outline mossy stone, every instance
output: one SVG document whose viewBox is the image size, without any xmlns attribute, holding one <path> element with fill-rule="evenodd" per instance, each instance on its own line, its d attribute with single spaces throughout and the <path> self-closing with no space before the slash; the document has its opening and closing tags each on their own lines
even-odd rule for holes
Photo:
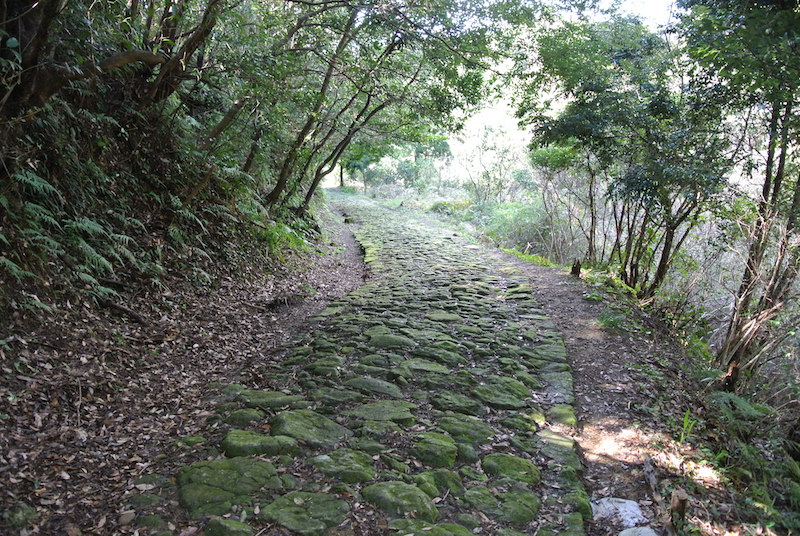
<svg viewBox="0 0 800 536">
<path fill-rule="evenodd" d="M 303 536 L 314 536 L 323 534 L 329 528 L 340 524 L 344 522 L 349 511 L 349 506 L 346 501 L 330 494 L 294 491 L 277 499 L 261 510 L 258 519 L 273 521 L 294 532 Z"/>
<path fill-rule="evenodd" d="M 473 398 L 463 394 L 445 391 L 431 396 L 431 402 L 434 407 L 441 410 L 447 410 L 470 415 L 481 415 L 487 412 L 483 403 Z"/>
<path fill-rule="evenodd" d="M 581 488 L 580 490 L 566 495 L 562 498 L 562 502 L 575 505 L 576 510 L 580 513 L 584 520 L 590 520 L 593 516 L 593 510 L 588 495 L 585 490 Z"/>
<path fill-rule="evenodd" d="M 227 416 L 224 421 L 227 424 L 235 426 L 244 426 L 252 422 L 261 420 L 265 417 L 265 413 L 263 411 L 253 408 L 242 408 L 234 411 Z"/>
<path fill-rule="evenodd" d="M 447 374 L 450 372 L 449 368 L 441 364 L 426 359 L 418 358 L 413 358 L 401 362 L 395 370 L 396 373 L 402 376 L 411 377 L 419 373 L 426 373 Z"/>
<path fill-rule="evenodd" d="M 415 519 L 397 519 L 390 521 L 389 526 L 397 536 L 413 536 L 417 535 L 434 536 L 475 536 L 472 532 L 464 526 L 451 523 L 432 524 Z"/>
<path fill-rule="evenodd" d="M 273 434 L 292 437 L 309 445 L 316 448 L 329 448 L 352 435 L 351 431 L 326 417 L 310 410 L 293 410 L 280 413 L 270 421 Z"/>
<path fill-rule="evenodd" d="M 425 483 L 430 491 L 431 486 L 435 493 L 432 497 L 446 493 L 456 496 L 462 495 L 465 491 L 461 478 L 458 473 L 444 468 L 440 468 L 434 470 L 422 472 L 414 477 L 416 484 Z"/>
<path fill-rule="evenodd" d="M 464 495 L 464 501 L 468 504 L 480 511 L 487 514 L 495 512 L 499 505 L 499 501 L 486 486 L 479 485 L 467 489 Z"/>
<path fill-rule="evenodd" d="M 294 455 L 301 453 L 297 442 L 294 438 L 283 435 L 267 436 L 254 432 L 235 429 L 230 431 L 220 444 L 227 457 L 235 457 L 255 455 L 266 455 L 270 456 L 287 454 Z"/>
<path fill-rule="evenodd" d="M 529 433 L 536 432 L 539 428 L 535 421 L 527 416 L 526 414 L 515 414 L 500 419 L 501 424 L 506 427 L 517 432 Z"/>
<path fill-rule="evenodd" d="M 426 432 L 418 435 L 414 445 L 411 450 L 412 454 L 425 464 L 434 467 L 453 467 L 458 451 L 455 442 L 452 437 L 446 434 L 435 432 Z"/>
<path fill-rule="evenodd" d="M 403 398 L 403 392 L 397 385 L 380 379 L 369 377 L 356 377 L 344 382 L 345 386 L 364 392 L 374 394 L 388 396 L 392 398 Z"/>
<path fill-rule="evenodd" d="M 339 375 L 344 364 L 344 358 L 340 356 L 329 356 L 327 357 L 320 358 L 303 367 L 304 369 L 313 373 L 319 376 L 339 376 Z"/>
<path fill-rule="evenodd" d="M 241 393 L 241 392 L 246 390 L 246 387 L 238 384 L 230 384 L 223 388 L 221 392 L 225 395 L 229 397 L 235 397 Z"/>
<path fill-rule="evenodd" d="M 408 402 L 394 401 L 381 401 L 365 404 L 353 409 L 342 412 L 345 416 L 360 420 L 369 421 L 391 421 L 408 426 L 413 425 L 416 420 L 414 416 L 409 410 L 416 409 L 416 405 Z"/>
<path fill-rule="evenodd" d="M 378 441 L 364 437 L 361 437 L 350 440 L 350 444 L 356 449 L 371 454 L 379 454 L 390 450 L 390 447 L 383 444 Z"/>
<path fill-rule="evenodd" d="M 577 427 L 578 423 L 576 415 L 573 406 L 565 404 L 557 404 L 550 408 L 548 412 L 551 421 L 572 427 Z"/>
<path fill-rule="evenodd" d="M 376 472 L 372 462 L 372 457 L 365 453 L 346 448 L 342 448 L 329 453 L 317 456 L 310 459 L 306 462 L 318 469 L 324 474 L 328 476 L 334 476 L 347 483 L 367 482 L 375 478 Z"/>
<path fill-rule="evenodd" d="M 435 310 L 427 313 L 425 316 L 426 319 L 431 320 L 435 322 L 446 323 L 461 323 L 465 320 L 461 316 L 457 314 L 439 310 Z"/>
<path fill-rule="evenodd" d="M 460 442 L 456 444 L 458 449 L 457 460 L 469 464 L 477 462 L 479 458 L 477 450 L 473 444 L 469 443 L 462 443 Z"/>
<path fill-rule="evenodd" d="M 206 438 L 202 436 L 189 436 L 182 438 L 175 441 L 175 444 L 182 447 L 192 447 L 202 443 L 206 441 Z"/>
<path fill-rule="evenodd" d="M 360 392 L 344 389 L 340 389 L 328 387 L 322 387 L 312 392 L 312 398 L 327 406 L 331 406 L 335 407 L 340 405 L 360 402 L 364 399 L 364 395 Z"/>
<path fill-rule="evenodd" d="M 499 520 L 517 524 L 527 523 L 533 521 L 538 514 L 541 505 L 541 501 L 536 495 L 531 492 L 526 490 L 518 489 L 500 493 L 501 505 L 496 515 Z"/>
<path fill-rule="evenodd" d="M 553 459 L 559 464 L 571 467 L 576 471 L 581 471 L 583 467 L 577 455 L 575 447 L 575 441 L 568 437 L 546 429 L 536 433 L 540 440 L 541 452 Z"/>
<path fill-rule="evenodd" d="M 388 434 L 401 434 L 403 431 L 399 425 L 390 421 L 379 421 L 367 420 L 356 424 L 359 436 L 364 437 L 382 438 Z"/>
<path fill-rule="evenodd" d="M 541 389 L 542 386 L 540 381 L 530 373 L 523 371 L 516 371 L 514 374 L 515 378 L 520 381 L 528 387 L 535 390 Z"/>
<path fill-rule="evenodd" d="M 572 512 L 572 513 L 553 516 L 552 521 L 543 525 L 538 534 L 564 536 L 584 536 L 585 534 L 583 518 L 580 512 Z"/>
<path fill-rule="evenodd" d="M 527 536 L 523 533 L 512 529 L 506 528 L 500 528 L 495 534 L 495 536 Z M 537 535 L 541 536 L 541 532 L 537 530 Z"/>
<path fill-rule="evenodd" d="M 217 517 L 213 517 L 204 527 L 204 533 L 208 536 L 252 536 L 254 533 L 254 529 L 250 526 L 244 523 L 234 520 Z"/>
<path fill-rule="evenodd" d="M 439 426 L 449 434 L 458 442 L 470 443 L 479 445 L 487 443 L 495 433 L 494 429 L 487 424 L 470 416 L 458 413 L 444 415 L 439 422 Z"/>
<path fill-rule="evenodd" d="M 369 341 L 369 345 L 376 348 L 387 348 L 391 349 L 394 348 L 401 349 L 416 346 L 416 342 L 409 338 L 401 335 L 397 335 L 388 333 L 390 334 L 378 334 L 371 337 Z"/>
<path fill-rule="evenodd" d="M 485 456 L 482 461 L 482 465 L 485 472 L 490 475 L 501 476 L 534 485 L 538 484 L 541 479 L 540 471 L 536 465 L 530 461 L 511 454 L 501 453 L 493 453 Z"/>
<path fill-rule="evenodd" d="M 556 343 L 544 344 L 537 346 L 534 350 L 534 357 L 540 359 L 551 362 L 567 362 L 567 353 L 563 342 Z"/>
<path fill-rule="evenodd" d="M 454 348 L 460 350 L 453 342 L 448 344 L 445 340 L 432 347 L 418 348 L 412 351 L 411 354 L 430 362 L 432 361 L 443 366 L 454 367 L 458 365 L 466 363 L 466 359 L 463 356 L 449 348 Z M 446 344 L 448 348 L 441 348 L 438 344 Z"/>
<path fill-rule="evenodd" d="M 461 525 L 467 528 L 472 530 L 482 526 L 482 520 L 478 516 L 471 514 L 467 513 L 463 513 L 456 516 L 456 522 Z"/>
<path fill-rule="evenodd" d="M 400 481 L 388 481 L 377 483 L 362 489 L 362 496 L 370 503 L 392 514 L 403 517 L 409 516 L 426 521 L 435 522 L 438 517 L 439 513 L 430 497 L 417 487 Z"/>
<path fill-rule="evenodd" d="M 530 389 L 521 382 L 513 378 L 504 376 L 490 375 L 485 380 L 485 384 L 479 386 L 474 389 L 475 394 L 482 400 L 491 406 L 503 409 L 519 409 L 527 404 L 522 400 L 531 396 Z"/>
<path fill-rule="evenodd" d="M 262 488 L 276 476 L 277 472 L 273 465 L 263 461 L 240 457 L 238 458 L 200 461 L 180 469 L 177 476 L 180 503 L 189 513 L 190 517 L 199 517 L 203 515 L 221 515 L 227 513 L 232 505 L 248 503 L 250 499 L 249 495 Z"/>
</svg>

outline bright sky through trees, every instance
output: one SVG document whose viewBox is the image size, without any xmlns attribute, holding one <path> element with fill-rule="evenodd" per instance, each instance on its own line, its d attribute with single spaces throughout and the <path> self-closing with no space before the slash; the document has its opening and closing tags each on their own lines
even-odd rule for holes
<svg viewBox="0 0 800 536">
<path fill-rule="evenodd" d="M 675 8 L 673 0 L 626 0 L 621 3 L 620 7 L 621 11 L 630 13 L 642 17 L 648 25 L 655 29 L 672 21 L 672 13 Z"/>
</svg>

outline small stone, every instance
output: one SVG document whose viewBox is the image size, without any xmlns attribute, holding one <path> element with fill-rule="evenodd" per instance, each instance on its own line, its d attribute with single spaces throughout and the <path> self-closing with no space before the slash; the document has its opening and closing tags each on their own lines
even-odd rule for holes
<svg viewBox="0 0 800 536">
<path fill-rule="evenodd" d="M 362 494 L 367 501 L 376 506 L 393 514 L 403 517 L 413 517 L 426 521 L 435 522 L 439 514 L 430 497 L 417 487 L 400 481 L 387 481 L 374 484 L 363 489 Z"/>
<path fill-rule="evenodd" d="M 295 410 L 280 413 L 271 420 L 272 431 L 273 435 L 283 435 L 292 437 L 309 445 L 316 448 L 330 448 L 340 441 L 351 436 L 352 432 L 348 429 L 321 415 L 310 410 Z"/>
<path fill-rule="evenodd" d="M 458 413 L 444 415 L 440 420 L 439 426 L 454 438 L 458 443 L 469 443 L 479 445 L 487 443 L 495 433 L 491 426 L 475 418 Z"/>
<path fill-rule="evenodd" d="M 234 520 L 215 517 L 210 520 L 204 527 L 204 532 L 206 536 L 252 536 L 254 532 L 253 528 L 244 523 Z"/>
<path fill-rule="evenodd" d="M 369 377 L 357 377 L 344 382 L 345 386 L 364 392 L 369 393 L 388 396 L 392 398 L 403 398 L 403 392 L 397 385 L 380 379 Z"/>
<path fill-rule="evenodd" d="M 406 348 L 416 346 L 416 342 L 409 338 L 400 335 L 386 334 L 377 334 L 379 335 L 372 336 L 369 342 L 370 346 L 378 348 Z"/>
<path fill-rule="evenodd" d="M 239 409 L 234 411 L 225 418 L 224 423 L 236 426 L 244 426 L 252 422 L 260 420 L 265 417 L 265 412 L 252 408 L 245 408 L 243 409 Z"/>
<path fill-rule="evenodd" d="M 432 467 L 451 467 L 454 465 L 458 450 L 453 438 L 446 434 L 434 432 L 426 432 L 418 435 L 417 440 L 411 450 L 412 454 L 416 456 L 422 462 Z"/>
<path fill-rule="evenodd" d="M 500 453 L 493 453 L 484 457 L 482 463 L 484 470 L 487 474 L 507 477 L 515 480 L 533 485 L 537 484 L 541 481 L 540 472 L 537 466 L 528 460 L 510 454 Z"/>
<path fill-rule="evenodd" d="M 365 404 L 351 410 L 343 412 L 343 415 L 360 420 L 369 421 L 392 421 L 403 425 L 410 426 L 414 424 L 416 419 L 410 410 L 417 407 L 415 404 L 402 401 L 381 401 L 372 403 Z"/>
<path fill-rule="evenodd" d="M 280 497 L 264 508 L 258 516 L 259 518 L 274 521 L 292 531 L 304 536 L 313 536 L 322 534 L 329 528 L 341 524 L 345 520 L 349 510 L 347 502 L 333 495 L 321 493 L 313 493 L 296 491 Z"/>
<path fill-rule="evenodd" d="M 323 473 L 328 476 L 334 476 L 346 483 L 351 483 L 366 482 L 374 479 L 376 474 L 375 470 L 372 463 L 372 457 L 366 453 L 344 448 L 332 452 L 311 458 L 306 462 L 317 468 Z"/>
<path fill-rule="evenodd" d="M 6 523 L 13 528 L 22 528 L 26 527 L 34 522 L 38 514 L 35 508 L 27 503 L 23 502 L 19 502 L 10 509 L 2 513 Z"/>
<path fill-rule="evenodd" d="M 612 497 L 610 498 L 604 498 L 592 503 L 593 515 L 594 520 L 608 519 L 617 521 L 622 527 L 633 527 L 637 525 L 649 522 L 648 518 L 644 516 L 637 502 L 635 501 Z"/>
<path fill-rule="evenodd" d="M 237 457 L 263 454 L 269 456 L 288 454 L 290 455 L 299 454 L 300 450 L 298 443 L 294 438 L 280 435 L 270 436 L 265 436 L 252 431 L 236 430 L 231 430 L 223 440 L 221 446 L 223 450 L 228 457 Z"/>
<path fill-rule="evenodd" d="M 135 520 L 136 516 L 136 512 L 132 510 L 128 510 L 121 513 L 118 519 L 118 524 L 123 526 L 131 524 Z"/>
<path fill-rule="evenodd" d="M 192 447 L 197 445 L 206 441 L 205 437 L 199 436 L 188 436 L 175 441 L 176 444 L 183 447 Z"/>
</svg>

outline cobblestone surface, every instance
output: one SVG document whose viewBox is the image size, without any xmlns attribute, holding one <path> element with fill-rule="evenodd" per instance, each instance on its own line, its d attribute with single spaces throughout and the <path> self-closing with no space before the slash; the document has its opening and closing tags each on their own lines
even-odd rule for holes
<svg viewBox="0 0 800 536">
<path fill-rule="evenodd" d="M 443 226 L 354 197 L 339 197 L 333 203 L 348 218 L 372 271 L 371 281 L 345 298 L 333 303 L 277 358 L 266 361 L 257 372 L 266 381 L 263 391 L 237 385 L 217 386 L 217 417 L 212 423 L 224 432 L 219 457 L 182 467 L 176 477 L 181 504 L 193 518 L 209 517 L 208 531 L 217 534 L 411 534 L 454 535 L 583 534 L 583 520 L 592 514 L 580 478 L 581 465 L 569 434 L 575 422 L 571 373 L 562 338 L 532 297 L 530 282 L 515 269 Z"/>
</svg>

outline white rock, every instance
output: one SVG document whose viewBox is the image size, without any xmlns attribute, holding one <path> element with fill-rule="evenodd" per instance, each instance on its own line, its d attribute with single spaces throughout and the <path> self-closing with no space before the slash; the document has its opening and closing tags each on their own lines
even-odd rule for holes
<svg viewBox="0 0 800 536">
<path fill-rule="evenodd" d="M 618 536 L 660 536 L 655 530 L 650 527 L 643 526 L 641 527 L 635 527 L 626 529 L 620 532 Z"/>
<path fill-rule="evenodd" d="M 605 519 L 610 520 L 624 527 L 634 527 L 637 525 L 649 522 L 642 512 L 637 502 L 629 500 L 617 498 L 604 498 L 592 503 L 593 515 L 593 520 L 601 520 Z"/>
</svg>

